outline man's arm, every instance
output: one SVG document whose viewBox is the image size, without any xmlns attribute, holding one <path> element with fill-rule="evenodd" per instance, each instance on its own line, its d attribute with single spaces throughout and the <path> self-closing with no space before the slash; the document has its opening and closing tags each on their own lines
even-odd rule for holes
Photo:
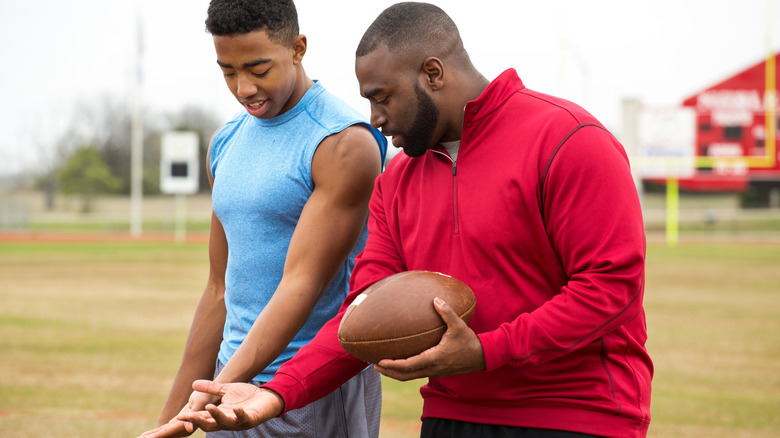
<svg viewBox="0 0 780 438">
<path fill-rule="evenodd" d="M 303 210 L 291 240 L 281 281 L 272 298 L 256 320 L 247 337 L 217 378 L 217 382 L 246 382 L 259 373 L 283 351 L 308 318 L 322 294 L 340 268 L 358 240 L 363 229 L 368 212 L 368 203 L 373 187 L 373 183 L 381 168 L 380 156 L 376 141 L 368 130 L 359 126 L 352 126 L 323 140 L 316 151 L 312 163 L 312 175 L 315 187 Z"/>
<path fill-rule="evenodd" d="M 479 334 L 488 371 L 504 366 L 536 365 L 554 360 L 589 345 L 595 340 L 633 322 L 643 314 L 642 304 L 645 260 L 645 237 L 640 204 L 624 149 L 606 130 L 589 125 L 571 135 L 550 164 L 543 198 L 547 233 L 567 277 L 567 282 L 554 297 L 530 313 L 523 314 L 492 331 Z"/>
</svg>

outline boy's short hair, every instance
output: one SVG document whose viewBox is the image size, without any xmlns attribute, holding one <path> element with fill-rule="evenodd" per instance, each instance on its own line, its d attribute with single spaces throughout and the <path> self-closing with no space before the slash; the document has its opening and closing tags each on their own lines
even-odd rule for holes
<svg viewBox="0 0 780 438">
<path fill-rule="evenodd" d="M 207 31 L 213 35 L 222 36 L 247 33 L 259 30 L 265 30 L 271 39 L 282 44 L 291 44 L 299 32 L 297 12 L 293 0 L 212 0 L 209 5 L 205 23 Z"/>
</svg>

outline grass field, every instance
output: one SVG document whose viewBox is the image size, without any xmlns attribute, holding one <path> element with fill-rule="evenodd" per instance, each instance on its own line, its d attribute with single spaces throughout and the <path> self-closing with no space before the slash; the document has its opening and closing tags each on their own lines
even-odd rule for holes
<svg viewBox="0 0 780 438">
<path fill-rule="evenodd" d="M 183 344 L 200 291 L 206 279 L 207 256 L 204 244 L 143 243 L 90 243 L 0 242 L 0 434 L 4 437 L 132 437 L 154 424 L 180 359 Z M 650 339 L 648 345 L 656 366 L 650 436 L 656 438 L 691 437 L 777 437 L 780 423 L 780 244 L 695 244 L 687 243 L 673 248 L 652 243 L 648 250 L 646 306 Z M 404 384 L 385 380 L 382 437 L 418 437 L 420 401 L 417 391 L 421 380 Z"/>
<path fill-rule="evenodd" d="M 8 231 L 38 233 L 127 233 L 130 228 L 130 202 L 126 196 L 107 196 L 95 200 L 93 212 L 84 214 L 81 209 L 77 198 L 60 196 L 52 209 L 45 208 L 45 199 L 41 193 L 34 191 L 6 192 L 0 189 L 0 230 Z M 775 239 L 780 238 L 780 209 L 739 209 L 739 196 L 735 194 L 723 194 L 681 193 L 679 201 L 679 226 L 682 237 L 707 238 L 750 238 L 770 236 Z M 186 231 L 193 233 L 207 232 L 210 224 L 211 204 L 209 194 L 200 194 L 186 197 L 182 208 L 178 211 L 175 196 L 146 196 L 142 201 L 143 231 L 153 233 L 173 233 L 176 226 L 177 212 L 185 217 Z M 666 199 L 664 193 L 644 193 L 642 198 L 645 227 L 648 232 L 656 234 L 664 232 L 666 213 Z"/>
</svg>

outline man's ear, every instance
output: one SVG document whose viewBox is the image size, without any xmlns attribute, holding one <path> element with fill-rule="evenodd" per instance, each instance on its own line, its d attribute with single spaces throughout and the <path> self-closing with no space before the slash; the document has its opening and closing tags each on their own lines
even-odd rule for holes
<svg viewBox="0 0 780 438">
<path fill-rule="evenodd" d="M 428 57 L 423 63 L 421 72 L 425 77 L 426 84 L 429 86 L 432 91 L 439 91 L 444 85 L 444 66 L 441 60 L 435 57 Z"/>
<path fill-rule="evenodd" d="M 306 35 L 300 34 L 292 41 L 291 48 L 293 56 L 293 64 L 300 64 L 307 50 L 307 40 Z"/>
</svg>

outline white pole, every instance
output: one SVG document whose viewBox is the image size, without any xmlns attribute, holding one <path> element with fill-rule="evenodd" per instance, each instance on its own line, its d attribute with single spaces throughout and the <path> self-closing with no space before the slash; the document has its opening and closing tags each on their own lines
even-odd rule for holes
<svg viewBox="0 0 780 438">
<path fill-rule="evenodd" d="M 175 241 L 180 244 L 186 242 L 186 195 L 182 194 L 175 194 L 176 211 L 175 214 L 176 219 L 175 222 Z"/>
<path fill-rule="evenodd" d="M 644 195 L 643 191 L 641 162 L 639 161 L 640 153 L 638 126 L 639 122 L 639 115 L 641 107 L 641 102 L 635 98 L 624 98 L 622 101 L 622 130 L 620 140 L 624 147 L 631 162 L 631 170 L 634 181 L 641 204 L 644 208 Z"/>
<path fill-rule="evenodd" d="M 131 134 L 131 207 L 130 230 L 132 236 L 137 237 L 142 234 L 142 230 L 143 166 L 143 148 L 142 77 L 143 31 L 140 13 L 137 13 L 137 47 L 135 80 L 133 90 L 133 108 Z"/>
</svg>

